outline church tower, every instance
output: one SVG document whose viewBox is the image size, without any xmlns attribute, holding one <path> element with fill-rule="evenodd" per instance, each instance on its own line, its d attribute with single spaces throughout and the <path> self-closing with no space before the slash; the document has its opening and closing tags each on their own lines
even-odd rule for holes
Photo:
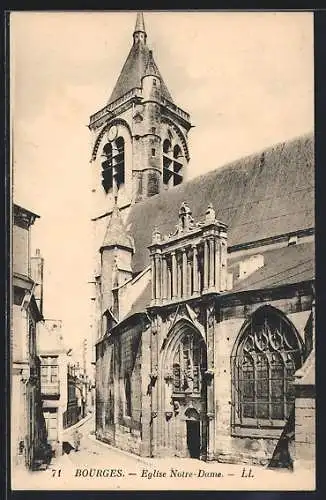
<svg viewBox="0 0 326 500">
<path fill-rule="evenodd" d="M 123 210 L 133 204 L 159 193 L 162 189 L 169 189 L 183 182 L 185 178 L 189 156 L 187 135 L 191 127 L 189 114 L 174 104 L 172 97 L 157 66 L 152 52 L 147 44 L 147 37 L 143 13 L 137 13 L 136 23 L 132 38 L 132 46 L 108 101 L 103 108 L 91 116 L 89 126 L 92 136 L 92 144 L 91 165 L 93 181 L 92 191 L 95 210 L 92 218 L 97 219 L 110 214 L 113 208 L 116 188 L 119 208 Z"/>
<path fill-rule="evenodd" d="M 158 68 L 152 52 L 147 44 L 147 36 L 143 13 L 137 13 L 136 22 L 132 38 L 132 46 L 108 101 L 104 107 L 90 117 L 89 127 L 92 139 L 91 165 L 92 175 L 92 195 L 94 243 L 95 302 L 96 316 L 102 318 L 96 329 L 99 337 L 105 330 L 106 318 L 111 310 L 116 318 L 118 289 L 124 280 L 132 277 L 131 262 L 133 251 L 132 243 L 127 234 L 128 229 L 124 225 L 130 207 L 136 203 L 182 183 L 187 174 L 187 166 L 189 161 L 188 140 L 188 133 L 191 127 L 190 116 L 175 104 Z"/>
</svg>

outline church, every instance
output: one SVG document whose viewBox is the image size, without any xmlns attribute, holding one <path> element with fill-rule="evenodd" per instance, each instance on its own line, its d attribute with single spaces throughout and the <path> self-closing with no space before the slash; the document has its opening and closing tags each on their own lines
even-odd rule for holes
<svg viewBox="0 0 326 500">
<path fill-rule="evenodd" d="M 176 104 L 165 83 L 148 44 L 143 14 L 138 12 L 129 53 L 107 104 L 90 117 L 93 214 L 96 345 L 96 438 L 119 448 L 146 457 L 186 457 L 230 463 L 268 464 L 283 442 L 289 460 L 314 460 L 315 382 L 314 377 L 314 138 L 312 133 L 276 145 L 187 181 L 187 170 L 190 157 L 188 134 L 192 126 L 190 115 Z"/>
</svg>

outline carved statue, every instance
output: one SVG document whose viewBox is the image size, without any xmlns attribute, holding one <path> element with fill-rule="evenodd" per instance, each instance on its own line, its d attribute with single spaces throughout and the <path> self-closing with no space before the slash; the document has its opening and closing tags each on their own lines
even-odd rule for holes
<svg viewBox="0 0 326 500">
<path fill-rule="evenodd" d="M 206 211 L 205 218 L 206 222 L 214 222 L 216 219 L 216 214 L 214 209 L 212 203 L 209 203 L 208 207 Z"/>
<path fill-rule="evenodd" d="M 161 242 L 161 233 L 159 232 L 157 227 L 155 225 L 152 235 L 152 243 L 157 243 Z"/>
<path fill-rule="evenodd" d="M 183 231 L 188 230 L 194 227 L 194 220 L 192 216 L 192 212 L 190 208 L 186 202 L 183 202 L 180 208 L 179 213 L 179 220 L 180 218 L 179 227 L 181 231 Z"/>
</svg>

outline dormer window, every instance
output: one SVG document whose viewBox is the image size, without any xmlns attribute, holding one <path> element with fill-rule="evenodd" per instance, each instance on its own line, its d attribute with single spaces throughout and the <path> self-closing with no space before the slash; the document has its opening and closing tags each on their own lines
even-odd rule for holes
<svg viewBox="0 0 326 500">
<path fill-rule="evenodd" d="M 102 184 L 105 191 L 107 193 L 113 188 L 114 182 L 118 190 L 121 185 L 125 184 L 125 146 L 123 137 L 118 137 L 116 140 L 106 144 L 103 149 L 103 154 L 104 160 L 102 163 Z"/>
<path fill-rule="evenodd" d="M 298 242 L 298 237 L 297 235 L 293 235 L 289 237 L 288 242 L 288 246 L 292 246 L 297 244 Z"/>
</svg>

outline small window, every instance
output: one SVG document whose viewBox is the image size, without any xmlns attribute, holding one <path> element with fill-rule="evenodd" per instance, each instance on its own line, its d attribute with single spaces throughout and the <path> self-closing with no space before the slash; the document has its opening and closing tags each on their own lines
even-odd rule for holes
<svg viewBox="0 0 326 500">
<path fill-rule="evenodd" d="M 156 86 L 156 82 L 157 83 L 155 78 L 154 80 L 153 78 L 153 86 Z"/>
<path fill-rule="evenodd" d="M 152 157 L 155 157 L 156 153 L 155 148 L 153 148 L 152 151 Z"/>
<path fill-rule="evenodd" d="M 132 405 L 131 396 L 131 385 L 130 376 L 128 375 L 126 375 L 125 380 L 125 415 L 129 417 L 131 417 L 131 409 Z"/>
<path fill-rule="evenodd" d="M 292 236 L 290 236 L 288 240 L 288 246 L 296 245 L 298 242 L 298 236 L 296 235 Z"/>
<path fill-rule="evenodd" d="M 153 134 L 157 133 L 156 132 L 156 127 L 152 127 L 152 129 L 151 129 Z"/>
</svg>

